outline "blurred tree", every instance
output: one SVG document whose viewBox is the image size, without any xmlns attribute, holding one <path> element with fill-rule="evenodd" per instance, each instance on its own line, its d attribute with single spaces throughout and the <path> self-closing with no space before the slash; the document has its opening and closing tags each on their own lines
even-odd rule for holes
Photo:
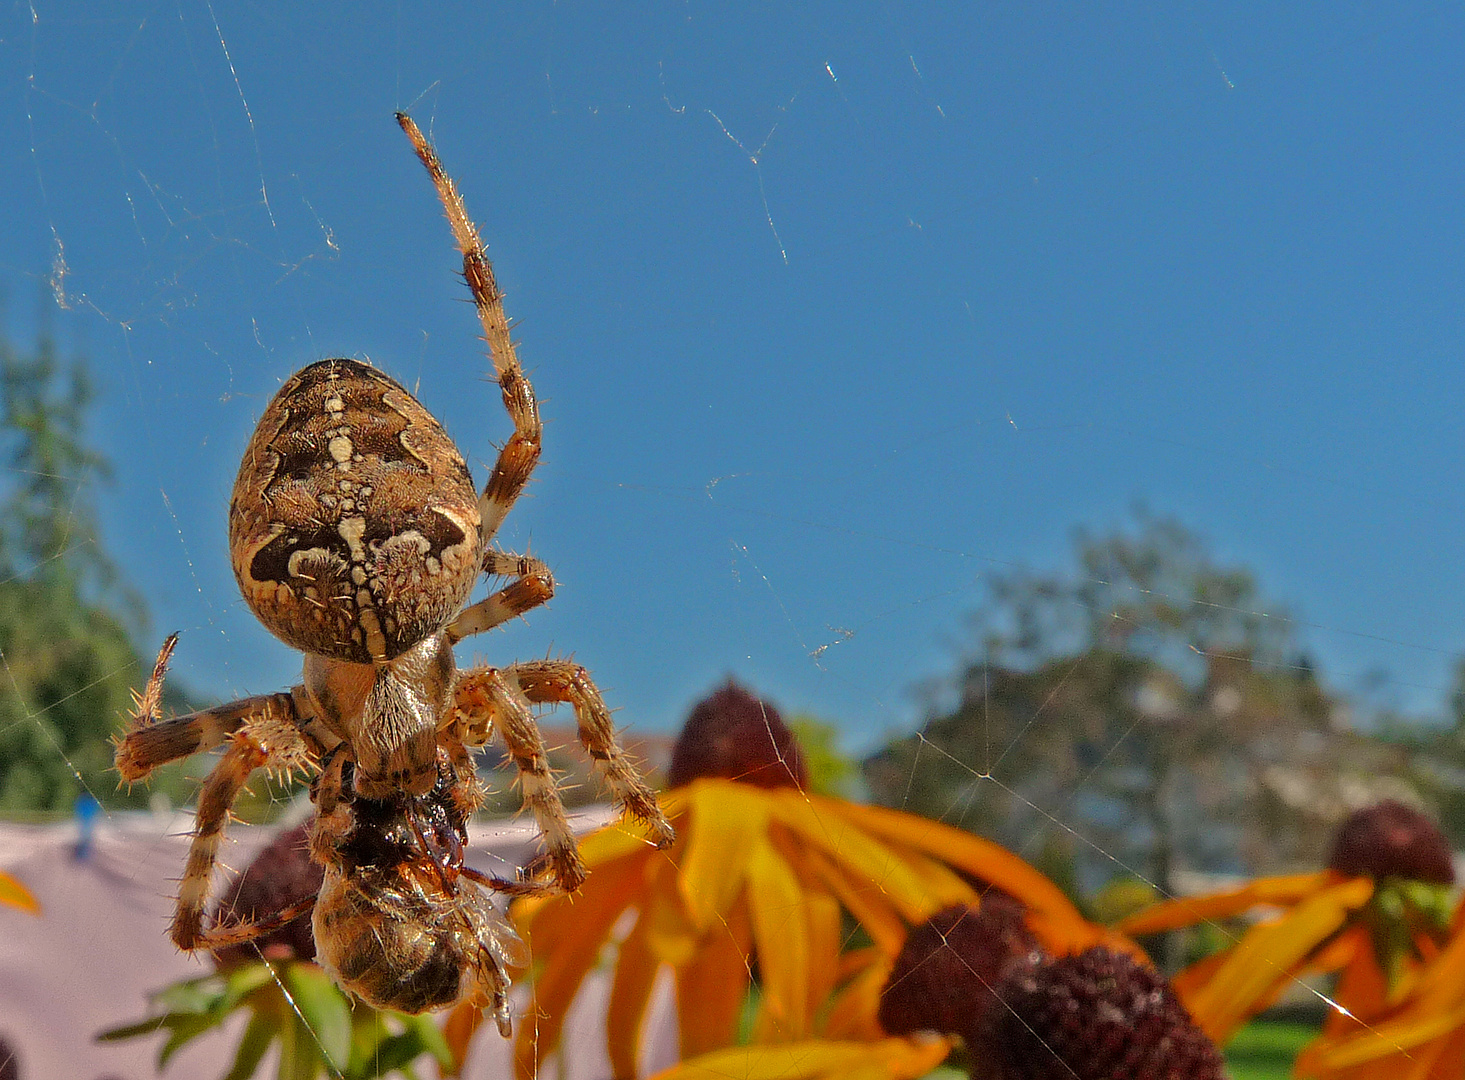
<svg viewBox="0 0 1465 1080">
<path fill-rule="evenodd" d="M 1331 830 L 1359 798 L 1401 794 L 1402 755 L 1343 728 L 1340 704 L 1321 687 L 1281 608 L 1263 598 L 1250 571 L 1216 562 L 1198 537 L 1174 521 L 1140 513 L 1132 528 L 1101 536 L 1076 533 L 1074 571 L 1045 574 L 1014 572 L 992 580 L 990 604 L 976 616 L 981 649 L 956 676 L 957 705 L 932 717 L 920 733 L 892 744 L 865 763 L 865 776 L 877 801 L 924 813 L 991 836 L 1033 861 L 1057 881 L 1076 878 L 1090 891 L 1119 872 L 1141 875 L 1167 895 L 1174 895 L 1176 869 L 1255 872 L 1298 861 L 1313 865 L 1325 854 Z"/>
<path fill-rule="evenodd" d="M 94 491 L 111 474 L 106 460 L 83 441 L 83 426 L 93 391 L 80 357 L 61 363 L 53 337 L 44 329 L 28 355 L 0 337 L 0 456 L 7 465 L 0 496 L 0 813 L 69 809 L 83 787 L 105 803 L 127 802 L 127 793 L 114 793 L 109 739 L 130 706 L 129 689 L 138 682 L 142 660 L 132 641 L 146 620 L 141 600 L 124 588 L 99 539 Z M 186 709 L 186 698 L 174 683 L 168 705 Z M 132 801 L 146 797 L 140 788 Z"/>
<path fill-rule="evenodd" d="M 1432 730 L 1406 730 L 1400 733 L 1400 741 L 1413 750 L 1412 759 L 1420 785 L 1426 790 L 1437 807 L 1441 827 L 1456 848 L 1465 847 L 1465 659 L 1456 659 L 1453 682 L 1447 697 L 1445 724 Z"/>
</svg>

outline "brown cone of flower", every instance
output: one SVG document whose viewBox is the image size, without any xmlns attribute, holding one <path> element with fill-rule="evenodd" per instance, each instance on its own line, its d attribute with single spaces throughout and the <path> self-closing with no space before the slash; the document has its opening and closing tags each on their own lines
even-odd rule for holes
<svg viewBox="0 0 1465 1080">
<path fill-rule="evenodd" d="M 20 1080 L 21 1076 L 19 1055 L 10 1042 L 4 1038 L 0 1038 L 0 1080 Z"/>
<path fill-rule="evenodd" d="M 972 1028 L 976 1016 L 995 1003 L 991 993 L 1009 967 L 1039 947 L 1025 923 L 1021 906 L 1007 894 L 994 890 L 983 896 L 979 907 L 951 906 L 911 930 L 882 991 L 878 1020 L 887 1033 L 906 1036 L 922 1030 L 963 1035 Z"/>
<path fill-rule="evenodd" d="M 1446 885 L 1454 884 L 1455 876 L 1450 847 L 1439 827 L 1423 812 L 1395 800 L 1387 800 L 1351 814 L 1340 827 L 1328 867 L 1349 876 L 1396 877 Z"/>
<path fill-rule="evenodd" d="M 773 706 L 764 703 L 736 683 L 730 682 L 694 707 L 674 747 L 667 776 L 669 787 L 678 787 L 700 778 L 721 777 L 768 788 L 807 786 L 807 769 L 796 738 Z"/>
<path fill-rule="evenodd" d="M 265 919 L 295 903 L 314 897 L 322 888 L 323 868 L 310 859 L 308 847 L 311 825 L 307 823 L 281 832 L 232 882 L 215 916 L 215 926 L 243 919 Z M 316 954 L 309 910 L 286 924 L 247 943 L 220 950 L 214 956 L 220 967 L 263 957 L 270 960 L 312 959 Z"/>
<path fill-rule="evenodd" d="M 1100 946 L 1057 960 L 1037 952 L 1011 967 L 995 991 L 1001 1004 L 988 1010 L 967 1040 L 976 1080 L 1224 1080 L 1223 1060 L 1217 1049 L 1193 1022 L 1163 977 L 1127 956 Z"/>
</svg>

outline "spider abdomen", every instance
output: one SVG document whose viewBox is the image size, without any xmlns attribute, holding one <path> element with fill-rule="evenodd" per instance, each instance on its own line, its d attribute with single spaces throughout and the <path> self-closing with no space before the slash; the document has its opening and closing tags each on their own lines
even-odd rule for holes
<svg viewBox="0 0 1465 1080">
<path fill-rule="evenodd" d="M 244 456 L 230 506 L 230 550 L 235 574 L 249 607 L 271 632 L 294 648 L 333 659 L 359 663 L 385 663 L 442 627 L 464 604 L 480 569 L 483 546 L 477 495 L 464 460 L 438 421 L 403 387 L 365 362 L 332 358 L 304 367 L 281 388 L 262 416 Z"/>
</svg>

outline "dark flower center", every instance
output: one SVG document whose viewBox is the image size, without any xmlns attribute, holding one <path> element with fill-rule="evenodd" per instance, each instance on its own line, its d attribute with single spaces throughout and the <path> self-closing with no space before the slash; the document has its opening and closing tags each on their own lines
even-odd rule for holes
<svg viewBox="0 0 1465 1080">
<path fill-rule="evenodd" d="M 948 1034 L 965 1034 L 973 1027 L 977 1015 L 995 1002 L 992 993 L 1008 966 L 1039 947 L 1024 920 L 1021 906 L 1007 894 L 994 890 L 983 896 L 980 907 L 955 906 L 944 909 L 911 930 L 882 992 L 878 1019 L 888 1033 L 901 1035 L 929 1029 Z"/>
<path fill-rule="evenodd" d="M 1157 973 L 1123 954 L 1096 946 L 1080 954 L 1055 959 L 1036 952 L 1013 966 L 995 989 L 1002 1006 L 988 1010 L 968 1039 L 974 1077 L 989 1080 L 1221 1080 L 1225 1077 L 1220 1052 L 1195 1025 L 1166 981 Z"/>
<path fill-rule="evenodd" d="M 1343 874 L 1376 878 L 1396 877 L 1445 885 L 1453 884 L 1455 876 L 1450 847 L 1439 827 L 1422 812 L 1395 800 L 1388 800 L 1352 813 L 1340 827 L 1328 867 Z"/>
<path fill-rule="evenodd" d="M 736 780 L 766 788 L 807 786 L 807 769 L 796 738 L 775 709 L 732 681 L 694 707 L 673 749 L 667 780 L 673 788 L 707 776 Z"/>
<path fill-rule="evenodd" d="M 315 896 L 322 888 L 323 868 L 311 860 L 308 849 L 311 823 L 280 832 L 232 882 L 215 915 L 215 925 L 268 918 L 293 904 Z M 286 924 L 247 943 L 220 950 L 214 957 L 221 967 L 262 957 L 268 959 L 313 959 L 315 950 L 310 911 L 306 912 Z"/>
</svg>

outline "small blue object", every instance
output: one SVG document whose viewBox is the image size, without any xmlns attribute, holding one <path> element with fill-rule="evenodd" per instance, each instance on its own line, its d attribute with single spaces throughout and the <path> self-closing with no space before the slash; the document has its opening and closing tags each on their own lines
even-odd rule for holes
<svg viewBox="0 0 1465 1080">
<path fill-rule="evenodd" d="M 84 792 L 78 798 L 75 805 L 75 813 L 78 825 L 79 834 L 74 850 L 74 859 L 81 861 L 87 860 L 91 856 L 94 833 L 101 808 L 97 799 L 88 792 Z"/>
</svg>

